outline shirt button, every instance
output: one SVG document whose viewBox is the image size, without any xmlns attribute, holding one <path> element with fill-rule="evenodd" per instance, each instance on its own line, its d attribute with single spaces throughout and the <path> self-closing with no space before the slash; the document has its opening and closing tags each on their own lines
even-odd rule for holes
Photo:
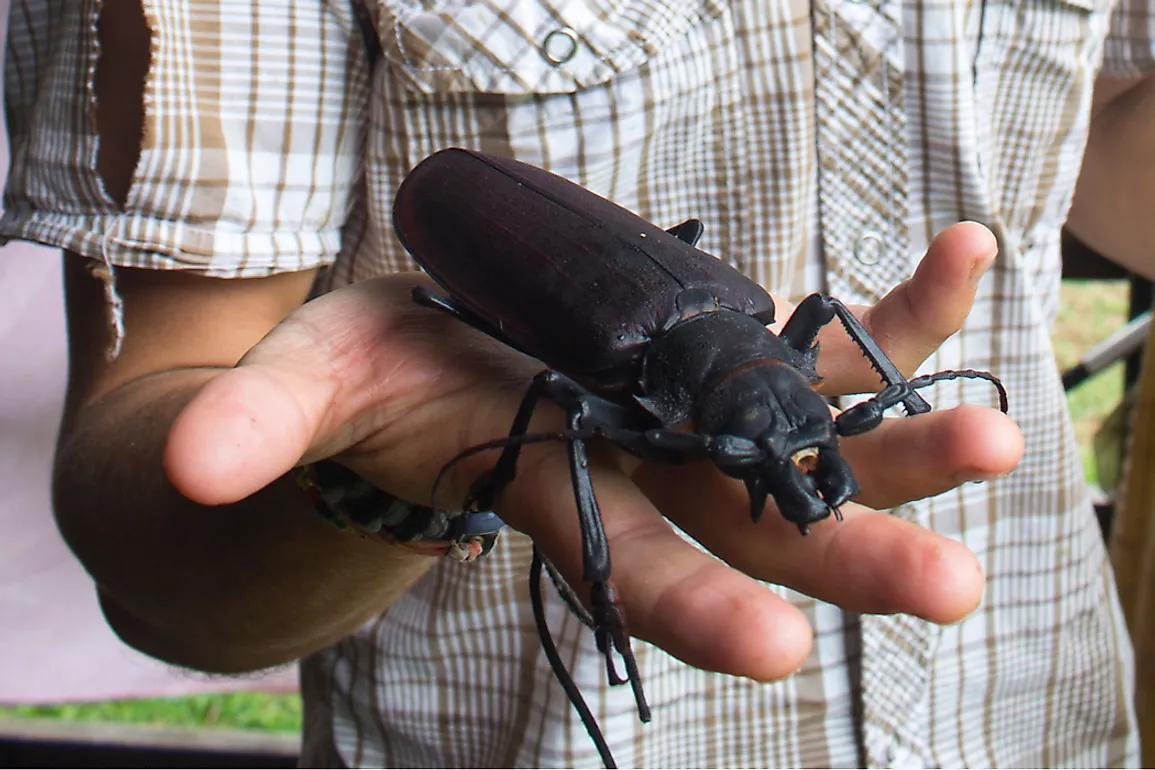
<svg viewBox="0 0 1155 770">
<path fill-rule="evenodd" d="M 552 31 L 544 38 L 541 48 L 542 54 L 547 61 L 556 66 L 569 61 L 576 55 L 578 47 L 578 37 L 576 32 L 569 28 L 560 28 Z"/>
<path fill-rule="evenodd" d="M 885 249 L 885 245 L 880 234 L 873 231 L 864 231 L 854 243 L 853 254 L 856 261 L 865 266 L 873 266 L 878 264 L 882 259 Z"/>
</svg>

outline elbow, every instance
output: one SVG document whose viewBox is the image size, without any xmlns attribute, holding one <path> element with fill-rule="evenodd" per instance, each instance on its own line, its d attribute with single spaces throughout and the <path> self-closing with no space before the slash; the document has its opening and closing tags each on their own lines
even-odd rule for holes
<svg viewBox="0 0 1155 770">
<path fill-rule="evenodd" d="M 291 663 L 298 657 L 295 650 L 282 651 L 266 643 L 236 636 L 244 623 L 210 623 L 197 593 L 189 590 L 187 566 L 172 547 L 172 535 L 139 511 L 133 511 L 133 501 L 112 493 L 94 477 L 101 473 L 101 463 L 92 459 L 93 454 L 70 450 L 68 441 L 58 445 L 52 484 L 53 508 L 57 528 L 68 547 L 94 581 L 103 615 L 114 633 L 129 646 L 149 656 L 177 666 L 213 674 L 234 675 Z"/>
<path fill-rule="evenodd" d="M 213 643 L 191 629 L 187 633 L 181 630 L 154 625 L 132 613 L 104 591 L 98 591 L 100 607 L 108 625 L 121 641 L 141 653 L 174 666 L 213 675 L 236 676 L 275 668 L 294 663 L 302 655 L 291 653 L 280 653 L 270 648 L 256 649 L 240 649 L 236 646 L 223 643 Z"/>
</svg>

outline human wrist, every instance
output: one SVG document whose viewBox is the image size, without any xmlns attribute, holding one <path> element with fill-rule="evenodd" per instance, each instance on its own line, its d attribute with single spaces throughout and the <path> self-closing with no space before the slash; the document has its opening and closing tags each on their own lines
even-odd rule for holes
<svg viewBox="0 0 1155 770">
<path fill-rule="evenodd" d="M 316 514 L 343 530 L 367 539 L 394 544 L 420 554 L 448 557 L 459 562 L 473 561 L 491 550 L 504 523 L 495 513 L 488 511 L 450 511 L 412 503 L 377 487 L 343 465 L 328 459 L 301 466 L 295 474 L 297 483 L 311 504 Z"/>
</svg>

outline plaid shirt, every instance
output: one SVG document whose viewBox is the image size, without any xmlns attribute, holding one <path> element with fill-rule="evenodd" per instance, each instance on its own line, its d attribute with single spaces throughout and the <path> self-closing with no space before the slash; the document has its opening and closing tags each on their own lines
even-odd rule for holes
<svg viewBox="0 0 1155 770">
<path fill-rule="evenodd" d="M 327 265 L 326 287 L 414 267 L 389 230 L 391 196 L 409 167 L 438 148 L 461 144 L 550 167 L 666 226 L 695 215 L 708 224 L 702 247 L 732 261 L 773 291 L 792 296 L 813 285 L 806 268 L 818 266 L 830 291 L 846 300 L 872 302 L 909 273 L 934 233 L 961 219 L 981 220 L 997 233 L 1002 250 L 966 324 L 925 366 L 990 368 L 1005 381 L 1028 445 L 1022 467 L 1008 479 L 958 490 L 894 511 L 968 544 L 989 576 L 984 603 L 967 621 L 944 628 L 906 616 L 860 618 L 787 591 L 818 629 L 813 654 L 796 676 L 768 686 L 691 669 L 643 642 L 636 649 L 655 715 L 648 727 L 637 723 L 629 691 L 607 688 L 591 634 L 552 596 L 546 610 L 563 656 L 623 764 L 654 766 L 1114 766 L 1138 761 L 1130 703 L 1131 653 L 1082 474 L 1048 337 L 1060 279 L 1059 235 L 1085 143 L 1092 83 L 1101 65 L 1123 75 L 1152 69 L 1155 16 L 1144 0 L 1127 0 L 1112 18 L 1110 0 L 786 0 L 384 0 L 369 10 L 385 56 L 371 72 L 351 9 L 344 0 L 143 0 L 154 37 L 142 153 L 124 211 L 111 201 L 98 180 L 90 79 L 96 60 L 96 0 L 24 0 L 12 4 L 6 86 L 13 157 L 0 232 L 73 250 L 111 264 L 247 277 Z M 457 766 L 594 765 L 598 757 L 540 654 L 527 597 L 528 541 L 512 534 L 478 565 L 438 565 L 379 619 L 305 663 L 306 763 Z M 965 400 L 992 403 L 989 388 L 944 382 L 927 395 L 941 409 Z"/>
</svg>

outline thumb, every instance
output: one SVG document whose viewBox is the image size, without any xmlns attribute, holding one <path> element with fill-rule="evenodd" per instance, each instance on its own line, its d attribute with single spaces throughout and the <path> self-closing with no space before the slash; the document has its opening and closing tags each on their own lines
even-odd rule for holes
<svg viewBox="0 0 1155 770">
<path fill-rule="evenodd" d="M 170 481 L 185 497 L 207 506 L 234 503 L 258 491 L 294 467 L 307 452 L 335 395 L 336 387 L 323 377 L 311 376 L 299 370 L 265 364 L 241 364 L 208 382 L 176 419 L 170 431 L 162 459 Z"/>
<path fill-rule="evenodd" d="M 224 372 L 205 385 L 175 420 L 168 437 L 163 459 L 168 478 L 181 493 L 198 503 L 215 505 L 231 503 L 253 494 L 309 457 L 331 456 L 352 446 L 359 438 L 348 426 L 355 416 L 369 407 L 379 374 L 374 367 L 376 348 L 381 344 L 399 305 L 407 306 L 409 285 L 396 281 L 375 280 L 325 295 L 300 307 L 248 352 L 235 368 Z"/>
</svg>

